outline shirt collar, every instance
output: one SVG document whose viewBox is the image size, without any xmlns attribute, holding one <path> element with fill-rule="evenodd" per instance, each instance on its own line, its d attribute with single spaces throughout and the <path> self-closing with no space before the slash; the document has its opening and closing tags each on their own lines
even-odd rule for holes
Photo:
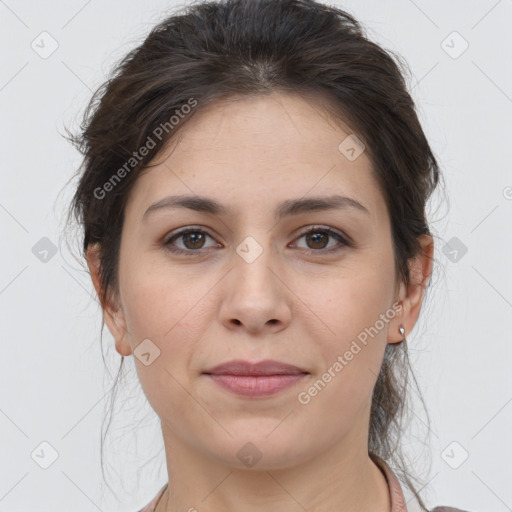
<svg viewBox="0 0 512 512">
<path fill-rule="evenodd" d="M 407 509 L 404 495 L 400 484 L 396 476 L 386 462 L 378 456 L 372 455 L 372 459 L 382 472 L 385 477 L 388 484 L 391 502 L 391 512 L 408 512 Z"/>
</svg>

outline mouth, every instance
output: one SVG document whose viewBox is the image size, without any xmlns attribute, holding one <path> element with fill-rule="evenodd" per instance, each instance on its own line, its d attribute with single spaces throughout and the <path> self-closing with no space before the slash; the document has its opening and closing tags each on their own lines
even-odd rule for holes
<svg viewBox="0 0 512 512">
<path fill-rule="evenodd" d="M 297 366 L 277 361 L 267 360 L 256 363 L 239 360 L 234 360 L 217 366 L 202 373 L 225 390 L 242 397 L 268 397 L 293 386 L 309 375 L 307 371 Z"/>
</svg>

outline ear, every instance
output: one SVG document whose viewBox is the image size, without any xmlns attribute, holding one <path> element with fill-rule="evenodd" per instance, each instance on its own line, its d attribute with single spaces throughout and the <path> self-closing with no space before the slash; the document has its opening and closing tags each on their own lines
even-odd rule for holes
<svg viewBox="0 0 512 512">
<path fill-rule="evenodd" d="M 102 295 L 100 287 L 100 268 L 101 262 L 99 245 L 96 242 L 88 247 L 86 253 L 86 258 L 92 281 L 101 305 L 105 322 L 115 341 L 115 347 L 118 353 L 125 356 L 131 355 L 132 351 L 127 339 L 127 333 L 125 317 L 121 307 L 111 301 Z"/>
<path fill-rule="evenodd" d="M 401 303 L 402 309 L 394 319 L 390 326 L 390 331 L 388 337 L 388 343 L 398 343 L 403 339 L 399 329 L 402 325 L 405 330 L 404 336 L 406 337 L 412 330 L 418 318 L 420 312 L 425 291 L 431 276 L 433 259 L 434 243 L 433 239 L 430 235 L 424 234 L 418 238 L 421 248 L 420 254 L 409 260 L 410 283 L 407 288 L 404 283 L 400 283 L 399 299 Z"/>
</svg>

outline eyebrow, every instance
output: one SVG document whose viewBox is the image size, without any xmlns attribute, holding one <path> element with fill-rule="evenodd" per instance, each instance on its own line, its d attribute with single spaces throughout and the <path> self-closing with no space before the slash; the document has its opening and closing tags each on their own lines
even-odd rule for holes
<svg viewBox="0 0 512 512">
<path fill-rule="evenodd" d="M 350 208 L 370 215 L 369 210 L 359 202 L 354 199 L 348 197 L 337 195 L 332 195 L 325 197 L 316 197 L 286 200 L 279 204 L 275 212 L 276 219 L 281 219 L 290 216 L 315 211 L 321 211 Z M 184 208 L 219 216 L 229 216 L 234 214 L 232 209 L 210 198 L 201 196 L 181 195 L 176 196 L 168 196 L 150 205 L 143 215 L 142 220 L 143 221 L 156 212 L 171 209 Z"/>
</svg>

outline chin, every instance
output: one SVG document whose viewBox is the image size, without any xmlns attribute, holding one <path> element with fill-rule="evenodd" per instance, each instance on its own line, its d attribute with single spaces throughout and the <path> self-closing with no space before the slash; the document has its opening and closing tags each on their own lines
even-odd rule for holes
<svg viewBox="0 0 512 512">
<path fill-rule="evenodd" d="M 212 457 L 222 464 L 233 468 L 253 471 L 282 470 L 292 468 L 314 456 L 310 448 L 304 445 L 303 437 L 295 439 L 285 429 L 278 436 L 276 430 L 272 431 L 279 422 L 273 422 L 273 429 L 263 428 L 261 434 L 251 427 L 243 430 L 238 436 L 228 428 L 234 438 L 225 439 L 221 450 L 219 445 L 206 447 Z"/>
</svg>

